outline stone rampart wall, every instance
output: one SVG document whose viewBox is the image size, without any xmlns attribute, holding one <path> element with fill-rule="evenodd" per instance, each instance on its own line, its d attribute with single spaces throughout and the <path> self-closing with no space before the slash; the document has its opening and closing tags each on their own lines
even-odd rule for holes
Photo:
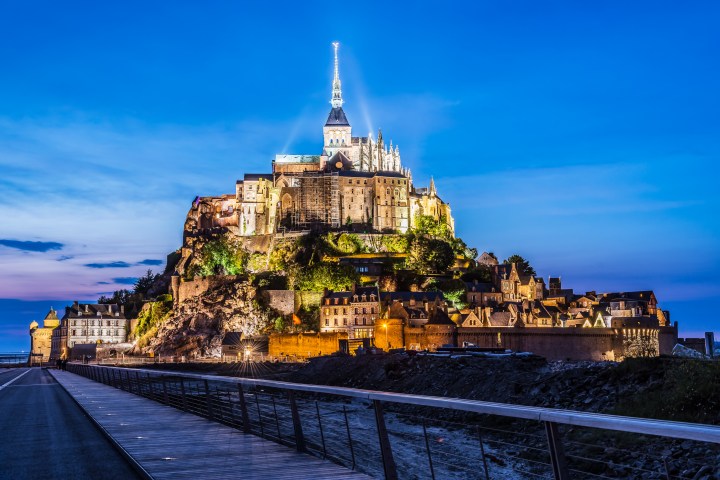
<svg viewBox="0 0 720 480">
<path fill-rule="evenodd" d="M 262 290 L 261 294 L 267 305 L 280 313 L 284 315 L 292 315 L 296 310 L 296 301 L 295 303 L 296 292 L 291 290 Z"/>
<path fill-rule="evenodd" d="M 269 355 L 274 357 L 295 356 L 302 358 L 312 357 L 331 354 L 339 351 L 339 340 L 348 338 L 347 333 L 327 332 L 326 333 L 290 334 L 272 334 L 269 338 Z"/>
<path fill-rule="evenodd" d="M 177 293 L 173 292 L 174 297 L 176 297 L 175 301 L 179 304 L 190 298 L 202 295 L 207 291 L 218 286 L 237 281 L 241 278 L 238 276 L 218 276 L 198 277 L 190 281 L 180 281 L 177 289 Z"/>
</svg>

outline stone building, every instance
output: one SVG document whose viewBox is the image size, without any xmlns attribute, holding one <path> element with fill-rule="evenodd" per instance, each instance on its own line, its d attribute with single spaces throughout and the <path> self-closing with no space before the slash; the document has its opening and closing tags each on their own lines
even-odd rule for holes
<svg viewBox="0 0 720 480">
<path fill-rule="evenodd" d="M 437 220 L 446 222 L 452 233 L 454 224 L 449 204 L 440 199 L 432 178 L 428 188 L 415 188 L 410 170 L 402 166 L 399 147 L 390 141 L 387 145 L 380 130 L 375 140 L 372 136 L 353 136 L 353 130 L 344 111 L 336 43 L 335 45 L 335 66 L 332 84 L 331 109 L 323 128 L 323 148 L 319 155 L 297 154 L 277 154 L 272 163 L 272 172 L 247 175 L 236 183 L 235 193 L 213 197 L 199 197 L 194 200 L 185 224 L 185 236 L 191 236 L 202 230 L 222 227 L 242 236 L 273 234 L 279 231 L 317 229 L 349 229 L 366 232 L 407 232 L 419 215 L 429 215 Z"/>
<path fill-rule="evenodd" d="M 51 356 L 53 359 L 69 357 L 69 352 L 76 344 L 94 344 L 123 343 L 127 341 L 129 323 L 125 316 L 123 306 L 114 304 L 82 304 L 75 301 L 72 306 L 68 306 L 58 328 L 53 331 Z"/>
<path fill-rule="evenodd" d="M 30 355 L 31 363 L 45 363 L 50 360 L 52 343 L 52 332 L 59 326 L 60 321 L 55 310 L 52 307 L 44 318 L 42 327 L 35 321 L 31 322 L 30 327 L 30 334 L 31 340 Z"/>
<path fill-rule="evenodd" d="M 347 292 L 329 292 L 322 298 L 320 310 L 320 329 L 321 333 L 334 332 L 340 332 L 347 333 L 348 338 L 374 338 L 375 323 L 380 316 L 380 297 L 377 287 L 359 287 Z"/>
</svg>

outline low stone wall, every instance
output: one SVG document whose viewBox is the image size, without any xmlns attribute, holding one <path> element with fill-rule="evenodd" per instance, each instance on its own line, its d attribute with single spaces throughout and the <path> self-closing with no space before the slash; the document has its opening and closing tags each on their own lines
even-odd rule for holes
<svg viewBox="0 0 720 480">
<path fill-rule="evenodd" d="M 176 304 L 181 304 L 186 300 L 193 297 L 200 296 L 210 289 L 222 285 L 238 281 L 242 277 L 238 276 L 225 276 L 216 275 L 205 277 L 197 277 L 190 281 L 180 281 L 177 286 L 173 285 L 173 294 Z"/>
<path fill-rule="evenodd" d="M 515 351 L 531 352 L 544 357 L 551 361 L 562 360 L 570 360 L 619 361 L 627 356 L 648 355 L 670 355 L 673 347 L 677 341 L 677 330 L 673 327 L 664 327 L 652 329 L 571 328 L 509 328 L 505 327 L 481 328 L 454 328 L 450 326 L 428 325 L 421 327 L 403 327 L 397 319 L 388 322 L 387 335 L 384 325 L 378 325 L 375 337 L 375 345 L 383 349 L 403 347 L 409 349 L 434 350 L 443 345 L 462 346 L 466 341 L 479 347 L 509 349 Z"/>
<path fill-rule="evenodd" d="M 347 333 L 327 332 L 326 333 L 272 334 L 269 338 L 269 355 L 274 357 L 295 356 L 301 358 L 306 358 L 331 354 L 339 351 L 339 340 L 348 338 Z"/>
<path fill-rule="evenodd" d="M 284 315 L 290 315 L 296 312 L 296 292 L 292 290 L 261 290 L 261 296 L 269 307 Z"/>
<path fill-rule="evenodd" d="M 564 360 L 615 360 L 622 356 L 622 340 L 613 329 L 599 328 L 501 328 L 467 328 L 459 329 L 458 343 L 469 342 L 480 347 L 494 347 L 529 352 L 546 357 L 549 361 Z"/>
</svg>

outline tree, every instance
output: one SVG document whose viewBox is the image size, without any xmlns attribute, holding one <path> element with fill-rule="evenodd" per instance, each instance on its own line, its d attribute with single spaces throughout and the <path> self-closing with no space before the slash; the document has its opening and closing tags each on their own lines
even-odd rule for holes
<svg viewBox="0 0 720 480">
<path fill-rule="evenodd" d="M 424 235 L 439 239 L 451 240 L 453 236 L 449 226 L 444 216 L 437 220 L 432 216 L 428 215 L 415 215 L 414 230 L 417 235 Z"/>
<path fill-rule="evenodd" d="M 385 248 L 387 252 L 396 253 L 406 253 L 408 250 L 410 242 L 408 237 L 404 235 L 383 235 L 381 238 L 381 243 Z"/>
<path fill-rule="evenodd" d="M 453 263 L 455 259 L 455 255 L 451 246 L 446 242 L 442 240 L 417 236 L 413 241 L 410 247 L 406 263 L 407 268 L 421 274 L 437 273 L 441 273 L 447 270 Z"/>
<path fill-rule="evenodd" d="M 359 276 L 353 267 L 349 265 L 342 265 L 335 263 L 320 262 L 301 270 L 296 281 L 296 286 L 298 290 L 309 291 L 321 291 L 326 288 L 335 291 L 348 290 L 355 283 L 359 280 Z"/>
<path fill-rule="evenodd" d="M 534 268 L 530 265 L 528 261 L 518 254 L 514 254 L 509 257 L 503 261 L 504 264 L 508 264 L 515 263 L 519 275 L 528 276 L 528 275 L 533 276 L 537 275 Z"/>
<path fill-rule="evenodd" d="M 195 272 L 201 276 L 207 276 L 219 274 L 232 275 L 244 274 L 246 271 L 249 258 L 249 253 L 243 249 L 239 243 L 224 237 L 220 237 L 209 242 L 203 246 Z"/>
<path fill-rule="evenodd" d="M 460 279 L 466 282 L 471 282 L 476 281 L 482 283 L 492 283 L 493 268 L 487 265 L 480 264 L 474 268 L 469 270 L 461 275 Z"/>
<path fill-rule="evenodd" d="M 134 301 L 134 293 L 126 289 L 122 289 L 114 292 L 111 297 L 101 296 L 98 300 L 98 304 L 116 304 L 125 305 Z"/>
<path fill-rule="evenodd" d="M 466 297 L 467 289 L 464 281 L 457 279 L 452 279 L 439 282 L 436 286 L 436 288 L 443 293 L 445 298 L 452 303 L 454 307 L 461 309 L 467 307 Z"/>
<path fill-rule="evenodd" d="M 152 270 L 148 269 L 145 275 L 139 278 L 136 282 L 134 286 L 134 293 L 142 295 L 143 297 L 147 296 L 153 285 L 159 277 L 159 274 L 153 274 Z"/>
<path fill-rule="evenodd" d="M 361 252 L 363 248 L 362 242 L 357 235 L 353 234 L 342 233 L 339 237 L 336 245 L 338 250 L 345 254 L 353 254 Z"/>
</svg>

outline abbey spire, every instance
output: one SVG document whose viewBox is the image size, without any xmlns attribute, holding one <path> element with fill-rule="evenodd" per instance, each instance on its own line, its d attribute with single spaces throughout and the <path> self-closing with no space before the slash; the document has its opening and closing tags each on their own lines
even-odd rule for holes
<svg viewBox="0 0 720 480">
<path fill-rule="evenodd" d="M 338 42 L 334 42 L 334 76 L 332 84 L 332 94 L 331 103 L 332 107 L 325 125 L 323 129 L 324 139 L 324 149 L 328 153 L 329 157 L 333 157 L 337 152 L 342 152 L 344 156 L 350 158 L 351 140 L 351 128 L 344 111 L 342 107 L 343 103 L 341 87 L 341 82 L 339 77 Z"/>
<path fill-rule="evenodd" d="M 339 76 L 339 69 L 338 52 L 339 42 L 335 42 L 332 44 L 334 47 L 334 76 L 332 84 L 332 93 L 331 104 L 333 109 L 342 107 L 343 103 L 341 86 L 341 82 Z"/>
</svg>

